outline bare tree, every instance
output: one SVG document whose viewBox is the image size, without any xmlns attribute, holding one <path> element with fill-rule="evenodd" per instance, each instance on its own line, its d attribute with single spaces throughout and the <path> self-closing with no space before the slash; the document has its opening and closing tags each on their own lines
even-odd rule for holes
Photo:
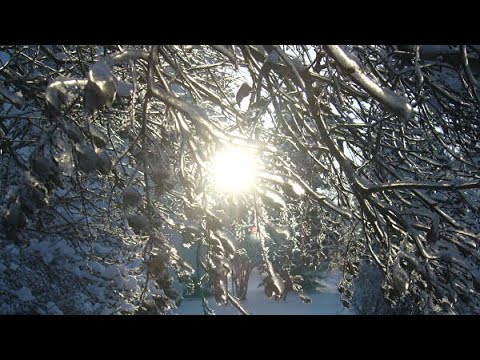
<svg viewBox="0 0 480 360">
<path fill-rule="evenodd" d="M 146 277 L 138 308 L 145 308 L 152 281 L 169 299 L 175 299 L 170 268 L 185 282 L 194 270 L 180 258 L 165 231 L 169 228 L 182 234 L 184 246 L 198 245 L 198 264 L 206 273 L 199 281 L 210 287 L 218 303 L 230 302 L 245 314 L 240 298 L 245 290 L 229 291 L 228 278 L 249 277 L 245 250 L 247 238 L 255 238 L 265 276 L 265 293 L 280 298 L 291 288 L 302 293 L 302 279 L 294 270 L 299 263 L 314 267 L 325 257 L 338 263 L 344 274 L 340 289 L 348 306 L 351 296 L 351 286 L 361 262 L 370 258 L 384 274 L 383 294 L 391 303 L 408 302 L 419 312 L 479 313 L 478 241 L 480 224 L 478 215 L 480 150 L 478 112 L 479 49 L 475 46 L 233 46 L 54 46 L 2 47 L 0 51 L 9 57 L 0 66 L 0 96 L 4 103 L 1 118 L 2 177 L 3 195 L 14 182 L 20 184 L 16 193 L 1 200 L 5 205 L 5 232 L 8 238 L 21 244 L 28 241 L 29 232 L 40 232 L 48 218 L 79 214 L 52 231 L 81 232 L 93 241 L 98 236 L 124 237 L 129 228 L 131 241 L 142 248 Z M 227 195 L 214 190 L 211 162 L 217 152 L 230 146 L 254 153 L 262 163 L 253 190 Z"/>
</svg>

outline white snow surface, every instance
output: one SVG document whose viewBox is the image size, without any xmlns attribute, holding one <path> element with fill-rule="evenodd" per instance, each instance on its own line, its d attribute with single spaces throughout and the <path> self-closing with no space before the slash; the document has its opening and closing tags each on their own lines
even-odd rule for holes
<svg viewBox="0 0 480 360">
<path fill-rule="evenodd" d="M 305 304 L 299 297 L 297 293 L 292 292 L 287 295 L 286 299 L 276 300 L 269 298 L 265 295 L 263 287 L 258 287 L 262 279 L 260 274 L 256 273 L 252 273 L 249 283 L 247 298 L 243 303 L 244 308 L 252 315 L 353 315 L 353 310 L 344 307 L 340 301 L 339 294 L 336 289 L 337 275 L 331 274 L 323 284 L 321 291 L 305 293 L 313 300 L 310 304 Z M 184 299 L 178 308 L 172 311 L 172 314 L 179 315 L 202 315 L 204 314 L 200 298 Z M 239 315 L 239 311 L 230 305 L 226 306 L 218 306 L 213 298 L 208 298 L 209 307 L 214 310 L 216 315 Z"/>
<path fill-rule="evenodd" d="M 19 299 L 19 300 L 27 302 L 30 301 L 34 300 L 34 298 L 30 289 L 26 287 L 21 287 L 23 288 L 18 289 L 15 293 Z"/>
</svg>

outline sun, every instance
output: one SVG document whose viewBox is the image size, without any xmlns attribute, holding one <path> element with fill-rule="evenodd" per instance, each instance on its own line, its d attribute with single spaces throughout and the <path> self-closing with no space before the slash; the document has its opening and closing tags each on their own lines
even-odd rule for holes
<svg viewBox="0 0 480 360">
<path fill-rule="evenodd" d="M 244 149 L 238 148 L 228 148 L 217 153 L 212 160 L 212 169 L 216 191 L 231 193 L 242 193 L 250 190 L 254 184 L 256 179 L 256 173 L 258 165 L 258 161 L 253 153 Z"/>
</svg>

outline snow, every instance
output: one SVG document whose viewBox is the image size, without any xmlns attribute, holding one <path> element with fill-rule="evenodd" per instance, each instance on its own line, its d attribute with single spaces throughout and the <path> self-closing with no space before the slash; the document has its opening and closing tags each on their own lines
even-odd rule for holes
<svg viewBox="0 0 480 360">
<path fill-rule="evenodd" d="M 89 264 L 89 265 L 93 271 L 94 272 L 100 275 L 104 274 L 105 270 L 105 266 L 95 261 L 91 261 Z"/>
<path fill-rule="evenodd" d="M 64 313 L 60 310 L 56 304 L 50 301 L 50 302 L 47 303 L 48 312 L 46 312 L 50 315 L 63 315 Z"/>
<path fill-rule="evenodd" d="M 0 51 L 0 65 L 4 65 L 5 64 L 9 61 L 11 57 L 9 53 L 2 51 Z"/>
<path fill-rule="evenodd" d="M 117 289 L 122 290 L 124 289 L 124 280 L 122 276 L 118 276 L 114 278 L 114 283 Z"/>
<path fill-rule="evenodd" d="M 102 275 L 101 273 L 102 276 L 109 279 L 113 279 L 117 278 L 121 276 L 120 272 L 117 266 L 113 265 L 109 265 L 104 271 Z"/>
<path fill-rule="evenodd" d="M 309 292 L 305 294 L 313 300 L 310 304 L 305 304 L 296 293 L 289 293 L 284 300 L 275 300 L 266 296 L 263 287 L 258 287 L 261 281 L 261 277 L 258 273 L 253 273 L 249 282 L 247 298 L 243 303 L 244 308 L 252 315 L 354 315 L 353 311 L 345 307 L 341 304 L 339 294 L 336 289 L 335 283 L 337 279 L 335 275 L 330 276 L 322 288 L 321 292 Z M 184 299 L 177 309 L 173 310 L 171 314 L 180 315 L 204 315 L 202 304 L 200 297 L 193 299 Z M 240 313 L 232 305 L 222 306 L 216 305 L 214 298 L 209 298 L 209 307 L 213 309 L 216 315 L 235 315 Z"/>
<path fill-rule="evenodd" d="M 136 290 L 137 286 L 137 280 L 134 276 L 128 275 L 130 276 L 126 276 L 124 279 L 123 289 L 128 291 L 132 291 Z"/>
<path fill-rule="evenodd" d="M 38 241 L 37 239 L 33 239 L 35 240 L 32 240 L 28 249 L 28 251 L 37 251 L 39 252 L 41 256 L 43 261 L 47 264 L 49 264 L 53 261 L 54 257 L 50 249 L 50 243 L 47 241 Z"/>
<path fill-rule="evenodd" d="M 0 83 L 0 95 L 2 95 L 6 101 L 7 101 L 13 104 L 18 108 L 16 109 L 21 109 L 25 105 L 25 101 L 21 92 L 19 91 L 14 93 L 10 91 L 5 86 Z"/>
<path fill-rule="evenodd" d="M 20 300 L 25 302 L 34 300 L 36 298 L 34 298 L 30 289 L 26 287 L 23 287 L 18 290 L 15 293 Z"/>
<path fill-rule="evenodd" d="M 14 256 L 18 256 L 19 254 L 19 249 L 16 245 L 12 244 L 8 244 L 10 245 L 5 246 L 5 250 L 9 255 Z"/>
<path fill-rule="evenodd" d="M 110 247 L 102 246 L 98 244 L 95 244 L 93 248 L 94 252 L 100 255 L 104 255 L 111 254 L 113 251 L 114 250 Z"/>
<path fill-rule="evenodd" d="M 57 244 L 57 248 L 60 254 L 65 257 L 70 258 L 74 258 L 76 257 L 76 253 L 74 249 L 67 243 L 65 239 L 63 239 L 58 243 Z"/>
<path fill-rule="evenodd" d="M 144 264 L 142 259 L 137 259 L 133 261 L 125 266 L 126 268 L 133 269 L 137 269 L 141 268 Z"/>
<path fill-rule="evenodd" d="M 88 287 L 87 285 L 87 290 L 93 295 L 100 301 L 104 302 L 105 300 L 105 288 L 98 286 L 93 285 L 89 285 Z"/>
<path fill-rule="evenodd" d="M 35 311 L 52 314 L 89 313 L 114 313 L 119 308 L 124 311 L 132 311 L 136 309 L 128 303 L 137 304 L 138 294 L 145 284 L 149 290 L 149 295 L 164 292 L 152 286 L 153 280 L 146 284 L 146 267 L 142 260 L 143 244 L 130 236 L 135 234 L 130 230 L 125 234 L 120 222 L 123 218 L 121 209 L 116 206 L 117 197 L 113 188 L 111 202 L 104 196 L 100 202 L 96 195 L 105 195 L 105 190 L 111 185 L 107 177 L 95 182 L 92 174 L 88 177 L 82 175 L 82 180 L 86 181 L 87 208 L 79 206 L 76 184 L 73 179 L 64 190 L 54 189 L 49 199 L 51 206 L 38 209 L 39 218 L 44 219 L 45 231 L 41 231 L 32 218 L 24 232 L 24 238 L 21 247 L 14 245 L 8 245 L 9 239 L 0 239 L 0 305 L 0 312 L 17 313 Z M 252 314 L 348 314 L 353 313 L 341 305 L 335 282 L 327 282 L 320 291 L 308 293 L 313 300 L 313 304 L 304 304 L 295 292 L 288 295 L 286 299 L 277 301 L 266 297 L 263 287 L 258 287 L 260 280 L 258 275 L 251 280 L 249 293 L 244 305 Z M 5 110 L 6 116 L 4 123 L 9 129 L 8 136 L 20 135 L 22 141 L 13 148 L 20 159 L 27 161 L 34 149 L 38 148 L 39 143 L 30 139 L 37 139 L 38 131 L 47 129 L 42 129 L 44 123 L 48 122 L 31 101 L 28 108 L 21 112 L 17 109 Z M 186 111 L 195 115 L 195 124 L 217 134 L 225 143 L 235 139 L 221 133 L 215 126 L 214 115 L 207 121 L 207 112 L 221 114 L 218 123 L 229 122 L 234 123 L 233 114 L 224 114 L 218 104 L 214 106 L 208 101 L 199 101 L 198 105 L 204 107 L 189 106 Z M 91 82 L 96 82 L 102 93 L 111 80 L 117 83 L 117 96 L 131 96 L 132 85 L 113 79 L 111 64 L 105 64 L 100 61 L 91 66 Z M 461 77 L 448 66 L 443 70 L 435 65 L 429 69 L 430 76 L 449 92 L 466 92 Z M 72 172 L 72 155 L 65 145 L 70 142 L 58 128 L 56 134 L 63 134 L 58 139 L 54 136 L 54 146 L 52 150 L 55 159 L 60 165 L 61 170 L 68 174 Z M 64 86 L 67 86 L 78 95 L 88 80 L 76 80 L 72 78 L 58 84 L 58 88 L 51 84 L 53 102 L 58 108 L 65 99 L 61 95 L 65 95 Z M 203 313 L 200 299 L 186 299 L 177 311 L 178 314 L 187 313 Z M 143 174 L 142 170 L 133 169 L 136 165 L 129 156 L 120 161 L 124 164 L 130 164 L 122 176 L 129 177 L 129 182 L 136 182 Z M 229 77 L 243 76 L 243 81 L 252 84 L 252 80 L 245 64 L 240 64 L 240 71 L 236 72 L 227 66 L 224 83 L 229 83 Z M 21 114 L 30 120 L 39 119 L 36 126 L 25 128 L 32 133 L 23 140 L 22 126 L 16 124 L 28 123 L 27 120 L 18 121 L 10 117 L 9 114 Z M 0 84 L 3 95 L 13 100 L 14 104 L 21 105 L 22 99 L 14 87 Z M 362 165 L 365 159 L 354 155 L 355 147 L 344 145 L 344 154 L 357 165 Z M 300 69 L 305 59 L 296 58 L 297 52 L 290 46 L 284 50 L 292 59 L 292 63 Z M 211 298 L 210 304 L 218 314 L 236 314 L 237 310 L 231 306 L 219 308 Z M 119 136 L 115 135 L 113 146 L 122 153 L 128 149 L 128 141 L 120 141 Z M 458 217 L 467 223 L 468 218 L 478 226 L 480 219 L 474 212 L 467 209 L 465 218 Z M 268 112 L 259 116 L 266 122 L 265 127 L 276 128 L 276 123 Z M 344 116 L 350 117 L 353 124 L 363 122 L 354 114 L 358 107 L 351 105 L 351 111 Z M 445 224 L 438 225 L 438 220 L 432 219 L 432 229 L 437 231 L 447 229 Z M 268 57 L 268 61 L 283 62 L 276 51 L 272 51 Z M 464 191 L 464 195 L 474 201 L 478 196 L 477 190 Z M 107 208 L 112 211 L 105 223 L 102 210 L 97 214 L 97 208 Z M 9 171 L 10 182 L 15 184 L 17 169 L 12 167 Z M 0 51 L 0 66 L 11 57 L 8 53 Z M 471 240 L 467 239 L 461 240 L 461 244 L 476 248 L 475 239 Z M 372 114 L 376 114 L 376 103 L 364 104 L 366 112 L 372 109 Z M 187 92 L 182 86 L 173 84 L 172 89 L 186 96 Z M 7 183 L 10 192 L 15 192 L 22 189 L 21 181 L 17 187 Z M 273 192 L 272 201 L 283 207 L 282 199 Z M 225 240 L 224 247 L 231 243 L 231 233 L 219 237 Z M 449 201 L 448 196 L 442 200 L 443 192 L 438 192 L 436 200 L 432 194 L 432 199 L 437 201 Z M 359 63 L 350 50 L 343 49 L 353 62 Z M 259 95 L 261 100 L 267 97 L 267 91 L 260 88 Z M 38 66 L 31 75 L 37 77 L 43 74 Z M 145 95 L 145 85 L 138 89 L 140 99 Z M 422 137 L 422 129 L 414 127 L 414 135 Z M 89 233 L 87 234 L 83 225 L 88 214 Z M 455 242 L 446 249 L 455 256 Z M 284 238 L 289 238 L 288 231 L 279 229 L 278 237 L 284 233 Z M 245 100 L 239 109 L 247 111 L 249 102 Z M 438 48 L 425 46 L 422 51 L 438 51 Z M 304 190 L 292 184 L 292 191 L 300 193 Z M 332 111 L 339 116 L 341 111 L 330 104 Z M 66 226 L 71 219 L 78 220 L 75 226 Z M 316 57 L 315 49 L 308 48 L 312 59 Z M 236 86 L 232 80 L 229 92 L 235 92 Z M 33 230 L 39 230 L 37 239 L 32 239 Z M 382 89 L 395 99 L 399 100 L 394 93 Z M 458 156 L 465 155 L 463 149 L 457 148 Z M 444 135 L 441 127 L 436 126 L 436 130 L 440 135 Z M 308 117 L 307 121 L 315 128 L 313 120 Z M 75 68 L 68 65 L 66 69 L 68 73 Z M 241 137 L 243 132 L 239 130 L 234 136 Z M 51 235 L 52 230 L 59 229 L 58 234 Z M 450 117 L 446 116 L 447 125 L 451 124 Z M 273 104 L 269 103 L 268 109 L 273 111 Z M 367 130 L 357 130 L 364 136 Z M 324 193 L 329 198 L 333 198 L 332 193 Z M 169 74 L 176 76 L 173 70 L 169 69 Z M 183 219 L 178 219 L 171 214 L 177 223 Z M 119 64 L 120 59 L 116 58 L 114 64 Z M 111 229 L 111 239 L 106 236 Z M 43 149 L 48 153 L 49 144 Z M 339 170 L 339 165 L 334 163 L 335 169 Z M 180 184 L 174 190 L 181 191 Z M 316 142 L 312 140 L 311 145 L 316 147 Z M 93 121 L 98 123 L 97 118 L 92 116 Z M 91 118 L 86 117 L 86 126 Z M 244 115 L 247 119 L 253 113 Z M 104 51 L 98 46 L 97 52 Z M 97 104 L 92 104 L 92 108 L 97 108 Z M 475 205 L 470 205 L 472 209 L 476 209 Z M 396 104 L 397 109 L 403 104 Z M 79 230 L 78 235 L 72 230 Z M 406 125 L 408 129 L 413 122 Z M 128 60 L 125 55 L 122 61 Z M 313 187 L 322 186 L 316 183 Z M 95 101 L 95 95 L 90 100 Z M 104 306 L 109 301 L 108 308 Z M 159 112 L 163 112 L 163 105 Z M 418 109 L 416 114 L 421 115 Z M 189 100 L 194 101 L 190 95 Z M 59 152 L 55 153 L 57 146 Z M 66 54 L 60 53 L 59 57 Z"/>
<path fill-rule="evenodd" d="M 134 306 L 132 304 L 128 303 L 123 303 L 118 310 L 120 311 L 132 313 L 136 310 Z"/>
</svg>

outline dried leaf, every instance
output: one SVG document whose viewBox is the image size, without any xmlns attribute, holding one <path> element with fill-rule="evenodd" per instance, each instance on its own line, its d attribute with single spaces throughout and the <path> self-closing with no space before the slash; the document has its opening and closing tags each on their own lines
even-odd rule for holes
<svg viewBox="0 0 480 360">
<path fill-rule="evenodd" d="M 227 303 L 228 295 L 227 289 L 226 282 L 223 278 L 220 278 L 214 286 L 214 296 L 216 301 L 218 305 L 224 305 Z"/>
<path fill-rule="evenodd" d="M 113 77 L 111 66 L 105 61 L 99 61 L 92 65 L 88 74 L 88 82 L 85 87 L 84 100 L 84 107 L 88 112 L 92 112 L 103 109 L 105 106 L 110 107 L 113 103 L 115 99 L 117 91 L 116 79 Z"/>
<path fill-rule="evenodd" d="M 81 80 L 72 78 L 64 77 L 59 77 L 50 83 L 46 90 L 45 96 L 47 104 L 48 104 L 53 108 L 58 111 L 60 111 L 62 106 L 64 105 L 68 98 L 70 92 L 78 88 L 84 88 L 87 82 L 86 80 Z"/>
<path fill-rule="evenodd" d="M 437 242 L 439 238 L 440 234 L 440 226 L 439 228 L 440 220 L 438 214 L 434 213 L 432 215 L 432 222 L 431 227 L 427 233 L 426 235 L 426 239 L 429 244 L 433 244 Z"/>
<path fill-rule="evenodd" d="M 234 255 L 236 250 L 235 247 L 236 238 L 229 232 L 225 230 L 217 230 L 213 233 L 221 240 L 222 244 L 229 254 Z"/>
<path fill-rule="evenodd" d="M 81 130 L 76 124 L 71 123 L 65 125 L 65 130 L 67 134 L 67 135 L 74 143 L 78 143 L 82 142 L 83 138 L 83 134 Z"/>
<path fill-rule="evenodd" d="M 251 86 L 246 83 L 243 83 L 237 92 L 236 96 L 236 100 L 237 104 L 240 104 L 243 99 L 249 95 L 252 89 Z"/>
<path fill-rule="evenodd" d="M 290 230 L 286 227 L 276 226 L 270 224 L 266 224 L 267 231 L 268 231 L 273 238 L 278 239 L 282 241 L 286 241 L 290 239 L 291 238 L 291 234 Z"/>
<path fill-rule="evenodd" d="M 32 167 L 32 169 L 40 181 L 47 185 L 51 182 L 58 186 L 63 188 L 63 184 L 61 178 L 60 171 L 57 164 L 51 158 L 47 158 L 42 155 L 38 153 L 32 155 L 30 160 Z"/>
<path fill-rule="evenodd" d="M 96 146 L 100 148 L 104 148 L 107 144 L 108 140 L 106 136 L 100 129 L 100 128 L 92 124 L 90 124 L 88 128 L 93 141 Z"/>
<path fill-rule="evenodd" d="M 74 168 L 73 161 L 73 157 L 71 144 L 68 141 L 64 133 L 57 129 L 54 133 L 52 137 L 53 142 L 55 146 L 53 147 L 52 151 L 54 159 L 57 163 L 61 171 L 66 175 L 71 176 Z"/>
<path fill-rule="evenodd" d="M 112 162 L 106 151 L 102 150 L 99 150 L 95 152 L 97 157 L 96 162 L 96 166 L 99 171 L 104 175 L 108 175 L 110 172 L 112 168 Z"/>
<path fill-rule="evenodd" d="M 409 280 L 407 272 L 402 268 L 399 261 L 397 260 L 394 265 L 392 269 L 392 273 L 393 283 L 395 290 L 400 294 L 402 294 L 408 290 L 409 286 Z"/>
<path fill-rule="evenodd" d="M 284 294 L 285 290 L 285 285 L 283 280 L 276 272 L 272 271 L 271 273 L 271 277 L 273 282 L 273 284 L 275 287 L 273 293 L 276 297 L 280 297 Z"/>
<path fill-rule="evenodd" d="M 129 225 L 133 230 L 136 234 L 140 234 L 142 232 L 148 232 L 150 227 L 150 223 L 148 219 L 144 216 L 135 214 L 137 215 L 128 215 L 127 218 Z"/>
<path fill-rule="evenodd" d="M 276 209 L 285 209 L 287 206 L 285 201 L 282 195 L 278 192 L 274 190 L 266 188 L 264 188 L 259 190 L 260 194 L 265 205 L 272 207 Z"/>
<path fill-rule="evenodd" d="M 132 187 L 127 187 L 123 192 L 123 204 L 127 206 L 137 206 L 141 205 L 143 201 L 141 193 L 139 191 Z"/>
<path fill-rule="evenodd" d="M 7 224 L 11 227 L 15 229 L 24 227 L 26 224 L 26 217 L 21 208 L 20 202 L 16 201 L 12 204 L 7 211 L 5 215 L 5 220 Z"/>
<path fill-rule="evenodd" d="M 303 302 L 304 303 L 306 304 L 310 304 L 312 301 L 313 300 L 309 297 L 303 294 L 299 294 L 299 296 Z"/>
<path fill-rule="evenodd" d="M 77 158 L 78 164 L 81 170 L 87 173 L 95 171 L 97 167 L 97 157 L 95 152 L 91 146 L 86 144 L 77 144 L 76 146 Z"/>
</svg>

